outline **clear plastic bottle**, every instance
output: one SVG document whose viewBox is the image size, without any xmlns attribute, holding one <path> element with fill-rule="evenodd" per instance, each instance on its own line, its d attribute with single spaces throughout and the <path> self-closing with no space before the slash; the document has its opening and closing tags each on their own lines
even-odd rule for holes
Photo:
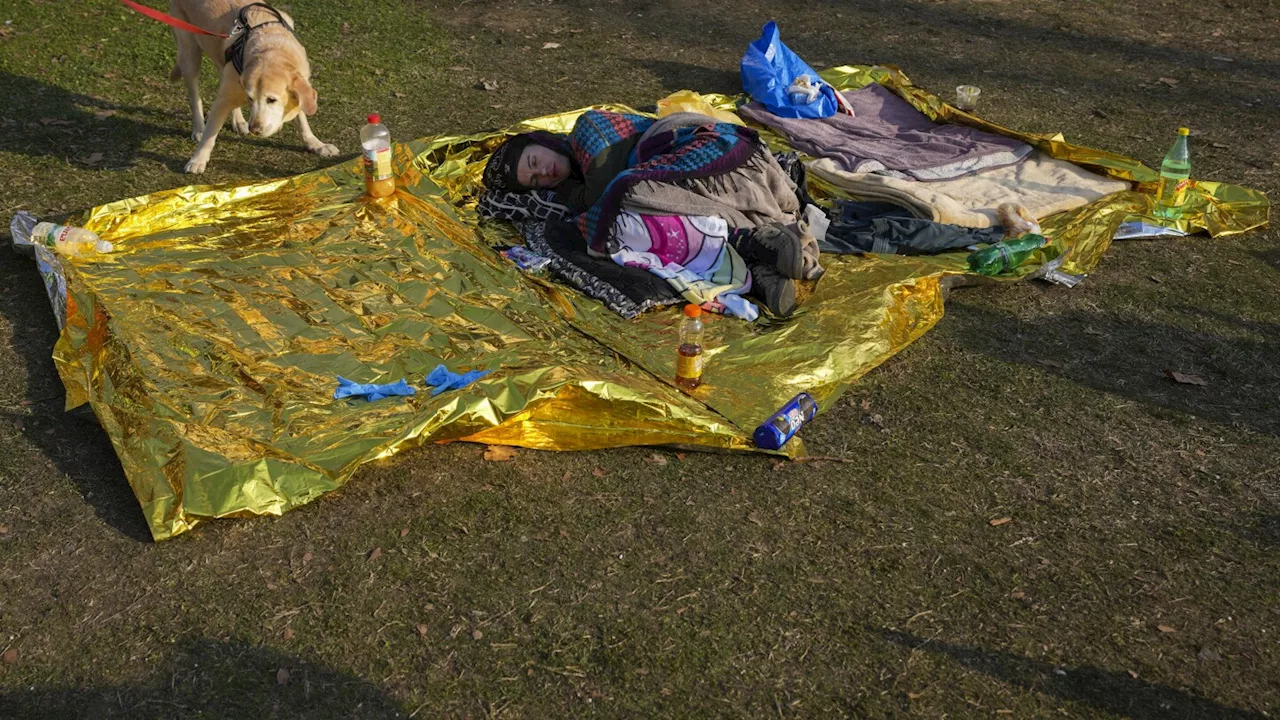
<svg viewBox="0 0 1280 720">
<path fill-rule="evenodd" d="M 1178 136 L 1173 145 L 1164 157 L 1161 168 L 1159 189 L 1155 212 L 1156 216 L 1168 219 L 1180 218 L 1189 185 L 1190 165 L 1188 142 L 1189 128 L 1178 128 Z"/>
<path fill-rule="evenodd" d="M 703 361 L 703 325 L 701 319 L 701 308 L 697 305 L 689 304 L 684 307 L 684 316 L 679 331 L 679 344 L 675 382 L 678 386 L 686 390 L 692 390 L 702 385 Z"/>
<path fill-rule="evenodd" d="M 46 246 L 65 256 L 80 256 L 95 253 L 108 253 L 113 251 L 114 247 L 112 243 L 102 240 L 93 232 L 79 227 L 59 225 L 49 222 L 39 222 L 32 228 L 31 239 L 33 243 Z"/>
<path fill-rule="evenodd" d="M 375 113 L 367 116 L 367 124 L 361 129 L 360 136 L 364 159 L 366 191 L 369 196 L 376 198 L 386 197 L 395 191 L 395 181 L 392 165 L 392 150 L 390 134 L 386 127 L 380 123 L 380 115 Z"/>
<path fill-rule="evenodd" d="M 989 276 L 994 276 L 1017 267 L 1021 264 L 1037 250 L 1046 244 L 1045 238 L 1039 234 L 1029 233 L 1017 238 L 1003 240 L 975 251 L 967 257 L 970 271 Z"/>
</svg>

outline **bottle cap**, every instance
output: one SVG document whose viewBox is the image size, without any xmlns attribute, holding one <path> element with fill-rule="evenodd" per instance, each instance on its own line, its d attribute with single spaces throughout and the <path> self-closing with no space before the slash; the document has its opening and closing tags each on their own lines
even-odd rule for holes
<svg viewBox="0 0 1280 720">
<path fill-rule="evenodd" d="M 380 115 L 377 113 L 372 113 L 367 116 L 367 122 L 371 124 L 376 124 L 380 123 Z"/>
<path fill-rule="evenodd" d="M 693 304 L 687 304 L 684 309 L 685 316 L 691 318 L 697 318 L 702 314 L 702 310 L 700 306 Z"/>
<path fill-rule="evenodd" d="M 1185 127 L 1180 127 L 1177 132 L 1179 136 L 1189 136 L 1189 129 Z"/>
<path fill-rule="evenodd" d="M 114 246 L 111 242 L 99 239 L 100 240 L 95 241 L 95 251 L 99 253 L 109 253 L 114 250 Z"/>
</svg>

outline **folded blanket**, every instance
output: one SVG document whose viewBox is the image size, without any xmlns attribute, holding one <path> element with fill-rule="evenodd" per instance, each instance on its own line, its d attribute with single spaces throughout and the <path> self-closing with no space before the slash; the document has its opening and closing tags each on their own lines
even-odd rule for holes
<svg viewBox="0 0 1280 720">
<path fill-rule="evenodd" d="M 628 194 L 638 183 L 651 182 L 676 184 L 701 178 L 711 178 L 725 174 L 752 160 L 761 144 L 755 130 L 689 113 L 678 113 L 647 125 L 635 150 L 635 163 L 611 180 L 598 201 L 577 218 L 577 223 L 590 248 L 597 253 L 610 254 L 615 248 L 610 247 L 611 235 Z M 644 118 L 589 111 L 576 122 L 569 140 L 581 167 L 589 166 L 588 159 L 598 154 L 598 147 L 635 133 L 643 124 Z M 683 122 L 681 116 L 697 117 L 699 124 Z"/>
<path fill-rule="evenodd" d="M 772 153 L 761 143 L 754 140 L 749 158 L 737 166 L 712 176 L 640 180 L 632 184 L 622 200 L 622 209 L 638 214 L 650 215 L 716 216 L 724 219 L 731 228 L 744 229 L 774 222 L 792 223 L 801 209 L 795 184 Z M 691 113 L 678 113 L 658 121 L 642 137 L 642 144 L 663 133 L 670 134 L 680 130 L 709 122 L 708 118 Z"/>
<path fill-rule="evenodd" d="M 629 267 L 643 268 L 666 281 L 689 302 L 712 311 L 726 313 L 751 321 L 758 317 L 758 309 L 742 296 L 751 289 L 751 275 L 744 261 L 729 243 L 730 228 L 722 218 L 704 216 L 644 215 L 624 212 L 618 216 L 613 235 L 619 247 L 611 256 L 616 263 Z"/>
<path fill-rule="evenodd" d="M 793 146 L 809 155 L 833 160 L 840 169 L 851 172 L 873 172 L 914 180 L 940 180 L 962 176 L 982 169 L 1015 163 L 1032 151 L 1030 146 L 1017 140 L 958 125 L 939 125 L 883 86 L 874 83 L 864 88 L 842 93 L 855 112 L 854 116 L 839 113 L 824 119 L 795 119 L 778 117 L 756 102 L 749 103 L 738 110 L 744 117 L 776 130 L 789 139 Z"/>
<path fill-rule="evenodd" d="M 595 257 L 587 254 L 585 242 L 576 225 L 570 221 L 555 219 L 544 222 L 526 222 L 518 225 L 529 249 L 551 260 L 550 271 L 560 281 L 601 302 L 624 318 L 631 319 L 652 308 L 685 303 L 684 299 L 665 280 L 639 268 L 622 267 L 607 257 Z"/>
<path fill-rule="evenodd" d="M 918 217 L 936 222 L 975 228 L 999 226 L 996 208 L 1003 202 L 1021 203 L 1037 219 L 1082 206 L 1106 195 L 1128 189 L 1127 183 L 1106 178 L 1036 150 L 1016 165 L 989 169 L 963 177 L 933 182 L 907 180 L 871 173 L 851 173 L 841 168 L 834 160 L 823 158 L 807 163 L 810 171 L 859 199 L 884 201 L 902 206 Z"/>
</svg>

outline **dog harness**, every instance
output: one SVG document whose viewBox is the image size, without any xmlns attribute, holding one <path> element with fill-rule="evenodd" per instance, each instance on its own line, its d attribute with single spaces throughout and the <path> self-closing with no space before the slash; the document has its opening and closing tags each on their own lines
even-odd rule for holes
<svg viewBox="0 0 1280 720">
<path fill-rule="evenodd" d="M 279 24 L 285 27 L 296 36 L 294 30 L 284 19 L 280 12 L 265 3 L 252 3 L 241 8 L 230 35 L 234 39 L 231 45 L 227 47 L 224 56 L 224 60 L 231 63 L 239 74 L 243 74 L 244 54 L 245 45 L 251 30 L 268 25 Z M 276 19 L 250 26 L 246 13 L 253 7 L 260 7 L 275 15 Z"/>
</svg>

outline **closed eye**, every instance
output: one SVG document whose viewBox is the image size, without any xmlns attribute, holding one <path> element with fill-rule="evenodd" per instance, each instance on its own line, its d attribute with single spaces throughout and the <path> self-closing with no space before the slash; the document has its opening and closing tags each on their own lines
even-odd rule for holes
<svg viewBox="0 0 1280 720">
<path fill-rule="evenodd" d="M 274 97 L 269 97 L 265 99 L 268 104 L 274 104 L 278 102 L 278 98 Z"/>
</svg>

